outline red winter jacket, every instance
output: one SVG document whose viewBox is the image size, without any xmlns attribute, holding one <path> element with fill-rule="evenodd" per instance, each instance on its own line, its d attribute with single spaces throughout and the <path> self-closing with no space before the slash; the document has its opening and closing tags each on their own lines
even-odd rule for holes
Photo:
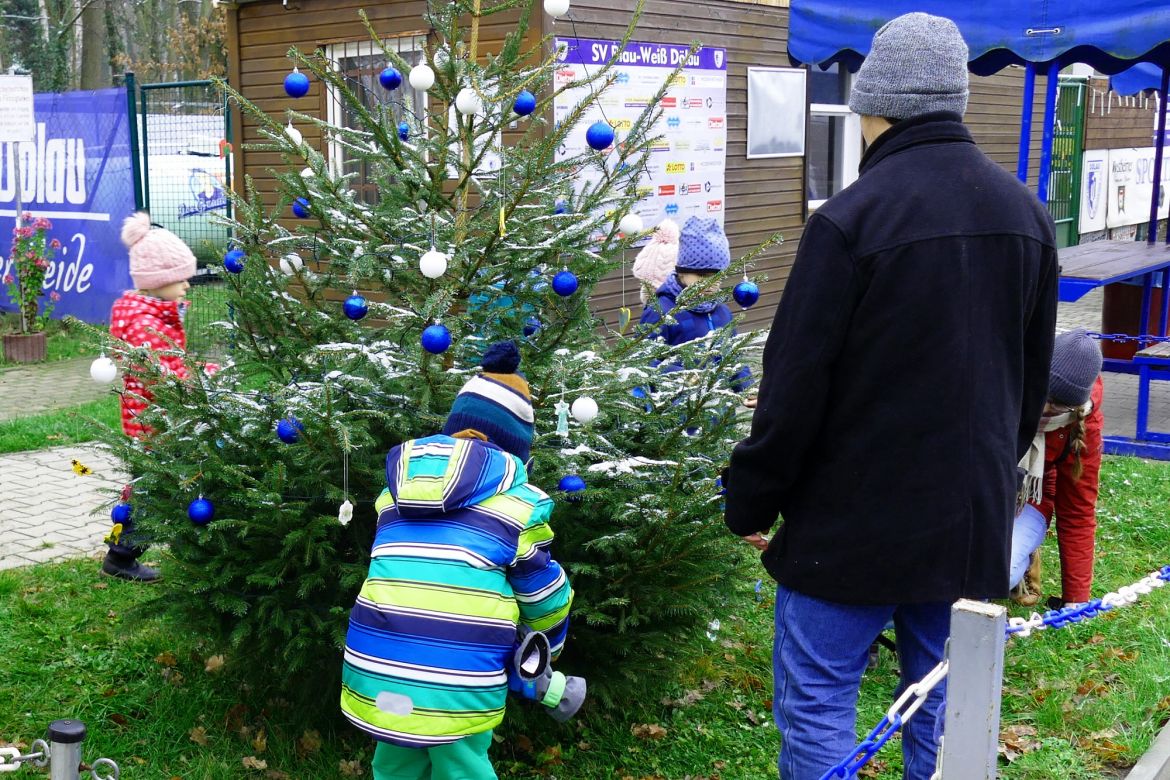
<svg viewBox="0 0 1170 780">
<path fill-rule="evenodd" d="M 1074 432 L 1073 425 L 1048 432 L 1045 442 L 1045 472 L 1042 501 L 1036 506 L 1050 524 L 1055 520 L 1061 565 L 1062 597 L 1064 602 L 1084 602 L 1089 600 L 1093 576 L 1096 507 L 1103 446 L 1102 380 L 1099 376 L 1091 391 L 1093 408 L 1086 420 L 1085 445 L 1081 455 L 1082 472 L 1079 479 L 1074 479 L 1075 457 L 1071 450 L 1070 437 Z"/>
<path fill-rule="evenodd" d="M 128 290 L 112 305 L 110 332 L 113 338 L 123 340 L 132 346 L 147 346 L 156 351 L 169 351 L 175 348 L 186 349 L 186 339 L 180 309 L 185 303 L 164 300 Z M 125 435 L 141 438 L 151 433 L 150 429 L 137 421 L 137 417 L 145 410 L 152 397 L 141 378 L 131 368 L 124 373 L 124 391 L 121 403 L 122 424 Z M 187 370 L 180 355 L 168 354 L 158 356 L 159 363 L 168 371 L 184 380 L 187 376 Z"/>
</svg>

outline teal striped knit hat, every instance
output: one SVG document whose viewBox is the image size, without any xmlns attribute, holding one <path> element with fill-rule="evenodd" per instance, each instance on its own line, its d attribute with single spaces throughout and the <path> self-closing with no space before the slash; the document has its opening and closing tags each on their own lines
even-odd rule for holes
<svg viewBox="0 0 1170 780">
<path fill-rule="evenodd" d="M 519 350 L 513 340 L 492 345 L 485 353 L 481 362 L 482 373 L 471 378 L 460 390 L 442 430 L 443 434 L 458 438 L 484 438 L 527 463 L 534 430 L 534 415 L 528 383 L 522 375 L 516 373 L 520 360 Z"/>
</svg>

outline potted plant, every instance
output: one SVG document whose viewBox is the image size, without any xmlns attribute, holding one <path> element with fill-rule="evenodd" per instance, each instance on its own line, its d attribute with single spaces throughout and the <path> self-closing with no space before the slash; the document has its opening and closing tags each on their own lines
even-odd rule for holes
<svg viewBox="0 0 1170 780">
<path fill-rule="evenodd" d="M 47 234 L 52 227 L 50 220 L 24 213 L 13 230 L 14 238 L 11 253 L 4 266 L 3 281 L 7 287 L 9 297 L 17 306 L 20 331 L 3 335 L 3 350 L 6 361 L 23 363 L 45 360 L 46 348 L 44 328 L 60 296 L 56 291 L 45 292 L 44 283 L 55 251 L 61 247 L 60 242 L 54 238 L 50 240 Z"/>
</svg>

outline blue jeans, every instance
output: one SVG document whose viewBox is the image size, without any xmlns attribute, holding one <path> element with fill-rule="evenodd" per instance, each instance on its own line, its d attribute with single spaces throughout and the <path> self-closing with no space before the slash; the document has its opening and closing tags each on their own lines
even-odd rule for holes
<svg viewBox="0 0 1170 780">
<path fill-rule="evenodd" d="M 778 586 L 776 595 L 774 661 L 774 717 L 782 738 L 778 772 L 782 780 L 818 780 L 857 745 L 856 710 L 860 681 L 866 668 L 868 648 L 892 617 L 894 625 L 902 678 L 900 689 L 921 679 L 942 660 L 949 631 L 950 602 L 901 605 L 857 606 L 825 601 Z M 944 690 L 941 684 L 933 689 L 923 706 L 902 729 L 905 780 L 928 780 L 935 769 L 938 731 L 943 715 Z M 877 723 L 865 725 L 866 733 Z"/>
<path fill-rule="evenodd" d="M 1030 504 L 1025 504 L 1024 508 L 1015 519 L 1012 532 L 1009 587 L 1014 589 L 1023 578 L 1030 564 L 1031 554 L 1041 546 L 1047 532 L 1047 523 L 1040 511 Z"/>
</svg>

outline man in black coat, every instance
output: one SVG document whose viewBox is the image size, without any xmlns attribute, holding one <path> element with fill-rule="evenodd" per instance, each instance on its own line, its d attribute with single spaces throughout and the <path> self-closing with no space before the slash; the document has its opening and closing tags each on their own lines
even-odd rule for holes
<svg viewBox="0 0 1170 780">
<path fill-rule="evenodd" d="M 764 551 L 763 562 L 777 582 L 774 713 L 783 738 L 779 772 L 785 780 L 816 780 L 854 747 L 857 693 L 869 646 L 890 619 L 895 623 L 904 686 L 916 682 L 941 660 L 953 601 L 1006 597 L 1012 520 L 1019 485 L 1017 466 L 1034 435 L 1045 399 L 1055 324 L 1058 271 L 1053 222 L 1033 194 L 978 150 L 962 120 L 968 96 L 967 47 L 951 21 L 917 12 L 897 18 L 878 31 L 849 98 L 868 143 L 858 181 L 825 203 L 808 221 L 764 352 L 762 381 L 750 437 L 735 447 L 726 481 L 726 522 L 730 529 Z M 934 769 L 941 685 L 904 729 L 905 777 L 926 780 Z M 771 542 L 761 536 L 783 519 Z"/>
</svg>

